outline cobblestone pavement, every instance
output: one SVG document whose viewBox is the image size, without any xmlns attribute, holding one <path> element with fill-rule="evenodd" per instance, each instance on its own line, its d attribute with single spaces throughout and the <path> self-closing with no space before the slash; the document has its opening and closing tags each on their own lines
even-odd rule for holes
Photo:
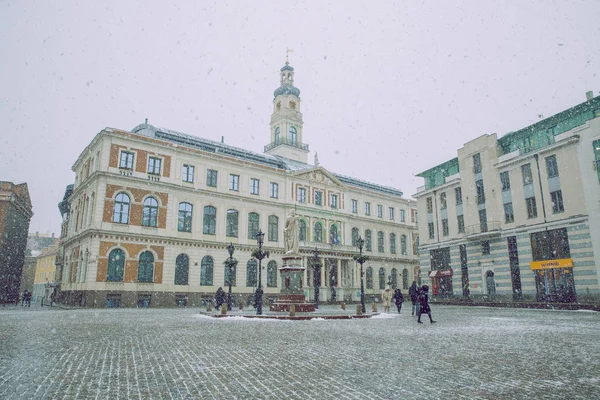
<svg viewBox="0 0 600 400">
<path fill-rule="evenodd" d="M 437 324 L 418 324 L 405 308 L 401 314 L 383 314 L 364 320 L 332 320 L 286 321 L 233 318 L 218 319 L 199 314 L 198 309 L 166 309 L 61 310 L 33 307 L 29 309 L 0 309 L 0 398 L 5 399 L 388 399 L 587 399 L 600 398 L 600 313 L 591 312 L 432 306 Z"/>
</svg>

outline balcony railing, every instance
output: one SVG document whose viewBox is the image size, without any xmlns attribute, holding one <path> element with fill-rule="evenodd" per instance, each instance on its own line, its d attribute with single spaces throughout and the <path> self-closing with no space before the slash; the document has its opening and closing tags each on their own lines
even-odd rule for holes
<svg viewBox="0 0 600 400">
<path fill-rule="evenodd" d="M 475 235 L 479 235 L 486 236 L 486 234 L 493 236 L 499 233 L 501 226 L 500 221 L 488 221 L 484 224 L 476 224 L 465 227 L 465 236 Z"/>
<path fill-rule="evenodd" d="M 293 141 L 287 138 L 280 138 L 264 147 L 264 151 L 266 152 L 271 149 L 280 145 L 286 145 L 298 148 L 307 151 L 309 151 L 309 145 L 297 141 Z"/>
</svg>

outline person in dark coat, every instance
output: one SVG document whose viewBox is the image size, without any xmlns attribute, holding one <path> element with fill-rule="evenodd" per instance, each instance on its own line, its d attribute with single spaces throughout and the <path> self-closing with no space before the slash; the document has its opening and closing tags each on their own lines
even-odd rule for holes
<svg viewBox="0 0 600 400">
<path fill-rule="evenodd" d="M 399 313 L 400 313 L 402 306 L 402 302 L 403 304 L 404 297 L 399 288 L 396 288 L 394 292 L 393 299 L 396 305 L 398 312 Z"/>
<path fill-rule="evenodd" d="M 428 315 L 430 320 L 430 323 L 434 323 L 437 322 L 432 319 L 431 312 L 428 299 L 428 292 L 429 288 L 427 285 L 423 285 L 419 294 L 419 297 L 420 311 L 418 314 L 418 323 L 422 323 L 421 320 L 421 315 L 424 313 Z"/>
<path fill-rule="evenodd" d="M 215 308 L 218 309 L 222 306 L 221 305 L 225 303 L 225 293 L 221 286 L 220 288 L 219 286 L 215 295 Z"/>
<path fill-rule="evenodd" d="M 411 300 L 412 304 L 412 315 L 416 315 L 415 314 L 416 311 L 418 315 L 419 314 L 418 309 L 418 293 L 419 289 L 416 283 L 416 281 L 413 281 L 413 282 L 409 289 L 409 296 Z"/>
</svg>

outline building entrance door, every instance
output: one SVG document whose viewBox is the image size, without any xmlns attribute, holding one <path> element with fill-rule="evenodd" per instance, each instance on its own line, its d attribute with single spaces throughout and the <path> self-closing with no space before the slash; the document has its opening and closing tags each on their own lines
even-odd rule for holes
<svg viewBox="0 0 600 400">
<path fill-rule="evenodd" d="M 536 271 L 536 283 L 537 293 L 536 297 L 538 301 L 559 302 L 572 302 L 576 301 L 575 285 L 571 268 L 559 268 L 555 269 L 541 269 Z"/>
<path fill-rule="evenodd" d="M 494 273 L 493 271 L 487 271 L 486 274 L 486 282 L 487 294 L 491 295 L 491 296 L 495 295 L 496 291 L 496 286 L 495 282 Z"/>
</svg>

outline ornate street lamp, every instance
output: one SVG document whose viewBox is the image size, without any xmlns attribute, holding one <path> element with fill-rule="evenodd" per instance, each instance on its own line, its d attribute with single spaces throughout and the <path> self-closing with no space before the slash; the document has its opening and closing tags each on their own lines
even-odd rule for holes
<svg viewBox="0 0 600 400">
<path fill-rule="evenodd" d="M 262 250 L 262 246 L 264 238 L 264 233 L 260 230 L 256 235 L 258 244 L 258 249 L 253 251 L 252 256 L 253 257 L 259 260 L 258 269 L 258 285 L 255 293 L 256 315 L 262 315 L 262 297 L 263 293 L 261 276 L 261 272 L 262 268 L 261 263 L 262 259 L 269 257 L 269 251 L 263 252 Z"/>
<path fill-rule="evenodd" d="M 313 252 L 314 256 L 313 258 L 314 278 L 313 283 L 314 283 L 315 309 L 318 309 L 319 303 L 320 277 L 320 269 L 319 260 L 318 256 L 319 256 L 318 248 L 316 246 Z"/>
<path fill-rule="evenodd" d="M 231 296 L 232 294 L 232 282 L 233 266 L 234 264 L 232 256 L 235 250 L 234 246 L 231 242 L 227 249 L 229 253 L 228 266 L 229 270 L 228 281 L 229 290 L 228 291 L 227 306 L 227 310 L 230 311 L 232 310 Z"/>
<path fill-rule="evenodd" d="M 357 245 L 359 249 L 359 256 L 354 256 L 353 259 L 360 264 L 360 270 L 361 298 L 361 302 L 362 312 L 364 313 L 366 312 L 365 305 L 364 291 L 363 270 L 363 265 L 368 259 L 368 257 L 362 254 L 363 247 L 364 241 L 360 236 L 357 241 Z"/>
</svg>

